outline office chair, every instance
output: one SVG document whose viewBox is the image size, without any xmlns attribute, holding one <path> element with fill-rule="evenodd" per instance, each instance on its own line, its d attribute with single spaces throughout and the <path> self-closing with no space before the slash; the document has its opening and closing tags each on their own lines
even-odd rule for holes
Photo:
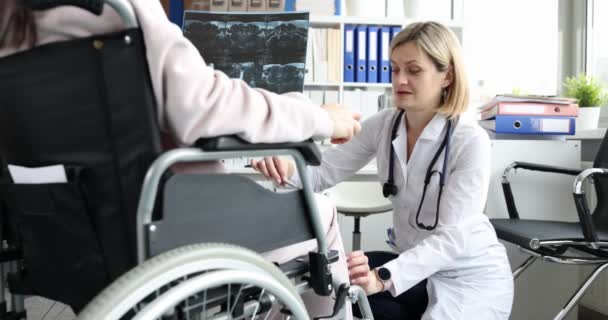
<svg viewBox="0 0 608 320">
<path fill-rule="evenodd" d="M 352 251 L 361 250 L 361 233 L 360 228 L 361 218 L 376 214 L 388 212 L 392 210 L 392 203 L 387 199 L 383 197 L 381 187 L 378 182 L 342 182 L 329 190 L 330 197 L 334 202 L 339 213 L 345 216 L 354 218 L 354 226 L 352 234 Z M 385 230 L 380 230 L 383 235 Z"/>
<path fill-rule="evenodd" d="M 522 162 L 515 162 L 505 169 L 502 179 L 503 190 L 509 216 L 509 219 L 490 219 L 499 238 L 520 247 L 524 252 L 531 254 L 529 258 L 512 273 L 515 279 L 539 258 L 549 262 L 574 265 L 596 265 L 595 269 L 580 286 L 556 316 L 554 320 L 563 319 L 578 302 L 585 292 L 604 270 L 608 265 L 608 133 L 604 137 L 594 161 L 593 168 L 583 170 L 558 167 Z M 508 178 L 509 173 L 515 169 L 523 169 L 546 173 L 563 174 L 575 176 L 573 183 L 573 197 L 579 221 L 575 222 L 568 222 L 544 220 L 521 219 L 516 206 L 516 202 Z M 594 186 L 597 199 L 597 206 L 592 212 L 589 207 L 583 187 L 583 183 L 590 178 Z"/>
</svg>

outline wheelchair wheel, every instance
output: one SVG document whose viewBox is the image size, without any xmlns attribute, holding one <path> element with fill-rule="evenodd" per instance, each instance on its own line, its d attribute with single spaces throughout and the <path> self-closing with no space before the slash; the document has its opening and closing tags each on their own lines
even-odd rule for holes
<svg viewBox="0 0 608 320">
<path fill-rule="evenodd" d="M 182 247 L 165 253 L 146 261 L 119 278 L 90 302 L 77 317 L 81 320 L 156 319 L 184 320 L 213 319 L 254 319 L 260 317 L 266 318 L 271 314 L 282 313 L 298 319 L 308 319 L 307 312 L 297 291 L 290 281 L 278 268 L 253 251 L 236 246 L 221 244 L 199 244 Z"/>
</svg>

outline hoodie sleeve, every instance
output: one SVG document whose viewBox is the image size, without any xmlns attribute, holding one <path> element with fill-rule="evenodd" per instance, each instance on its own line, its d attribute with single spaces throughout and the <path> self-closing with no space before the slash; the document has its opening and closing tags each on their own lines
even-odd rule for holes
<svg viewBox="0 0 608 320">
<path fill-rule="evenodd" d="M 260 89 L 252 89 L 243 81 L 229 78 L 224 74 L 207 66 L 198 51 L 189 40 L 184 37 L 181 30 L 168 20 L 159 1 L 131 0 L 144 34 L 147 50 L 147 57 L 157 102 L 159 107 L 159 119 L 162 127 L 172 132 L 181 143 L 191 144 L 200 137 L 236 134 L 251 142 L 275 142 L 300 141 L 312 137 L 331 137 L 333 127 L 328 113 L 299 93 L 291 93 L 280 95 Z"/>
</svg>

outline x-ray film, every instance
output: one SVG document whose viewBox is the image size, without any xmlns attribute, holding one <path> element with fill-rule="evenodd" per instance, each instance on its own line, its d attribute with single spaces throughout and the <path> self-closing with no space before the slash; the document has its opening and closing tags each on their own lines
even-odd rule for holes
<svg viewBox="0 0 608 320">
<path fill-rule="evenodd" d="M 229 77 L 241 79 L 251 86 L 279 93 L 296 91 L 303 92 L 309 20 L 309 14 L 296 12 L 276 13 L 229 13 L 194 11 L 185 11 L 183 30 L 184 34 L 196 47 L 207 64 L 226 73 Z"/>
</svg>

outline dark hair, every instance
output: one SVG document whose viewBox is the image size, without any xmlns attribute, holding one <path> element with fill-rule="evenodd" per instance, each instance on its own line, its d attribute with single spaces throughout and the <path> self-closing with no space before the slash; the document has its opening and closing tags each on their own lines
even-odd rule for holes
<svg viewBox="0 0 608 320">
<path fill-rule="evenodd" d="M 25 44 L 29 47 L 33 47 L 37 40 L 37 30 L 34 15 L 31 9 L 24 7 L 12 0 L 0 0 L 0 47 L 19 47 Z"/>
</svg>

